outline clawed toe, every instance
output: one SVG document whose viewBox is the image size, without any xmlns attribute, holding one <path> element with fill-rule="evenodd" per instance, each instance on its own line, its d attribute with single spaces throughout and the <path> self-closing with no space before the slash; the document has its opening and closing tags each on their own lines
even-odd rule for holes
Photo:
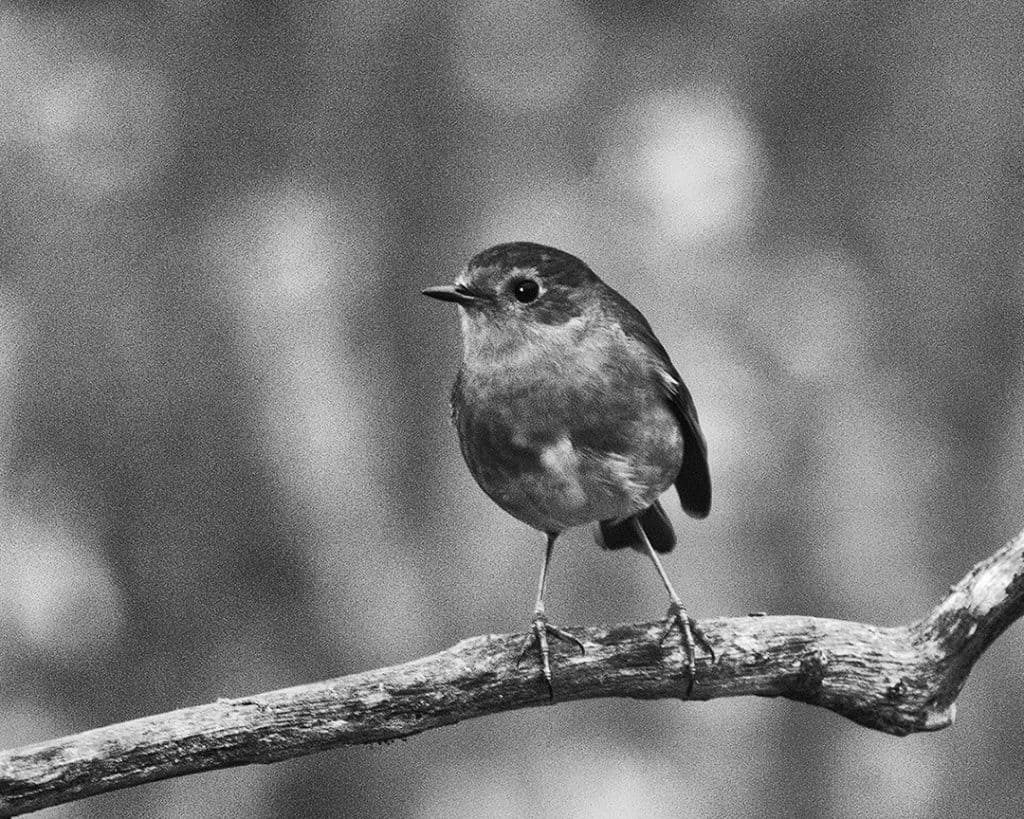
<svg viewBox="0 0 1024 819">
<path fill-rule="evenodd" d="M 517 667 L 521 664 L 526 655 L 536 646 L 540 654 L 543 676 L 548 688 L 550 699 L 554 697 L 550 664 L 549 635 L 553 638 L 575 645 L 579 649 L 581 654 L 585 654 L 585 648 L 583 643 L 573 635 L 558 627 L 549 623 L 543 614 L 539 613 L 534 616 L 531 630 L 532 634 L 527 638 L 526 643 L 517 661 Z"/>
<path fill-rule="evenodd" d="M 667 614 L 663 622 L 664 630 L 660 640 L 662 645 L 675 626 L 679 628 L 686 657 L 686 666 L 688 674 L 687 694 L 688 698 L 692 692 L 696 674 L 696 665 L 695 660 L 696 648 L 698 643 L 710 656 L 713 665 L 716 660 L 715 652 L 698 625 L 688 614 L 685 609 L 679 601 L 671 601 Z"/>
</svg>

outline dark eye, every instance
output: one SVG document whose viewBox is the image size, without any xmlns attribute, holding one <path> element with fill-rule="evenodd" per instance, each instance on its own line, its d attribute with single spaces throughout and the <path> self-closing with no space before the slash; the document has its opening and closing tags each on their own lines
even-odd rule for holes
<svg viewBox="0 0 1024 819">
<path fill-rule="evenodd" d="M 512 283 L 512 293 L 516 300 L 522 303 L 529 303 L 533 301 L 538 297 L 540 290 L 539 284 L 534 279 L 520 279 Z"/>
</svg>

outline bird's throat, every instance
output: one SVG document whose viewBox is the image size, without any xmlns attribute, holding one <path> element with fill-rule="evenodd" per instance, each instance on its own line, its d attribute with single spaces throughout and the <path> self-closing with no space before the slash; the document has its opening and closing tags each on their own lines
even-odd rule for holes
<svg viewBox="0 0 1024 819">
<path fill-rule="evenodd" d="M 564 357 L 564 350 L 576 349 L 584 345 L 592 324 L 587 316 L 576 316 L 559 325 L 509 321 L 493 321 L 463 310 L 461 316 L 465 367 L 468 372 L 481 373 L 492 370 L 529 368 L 534 366 L 542 367 L 554 359 Z"/>
</svg>

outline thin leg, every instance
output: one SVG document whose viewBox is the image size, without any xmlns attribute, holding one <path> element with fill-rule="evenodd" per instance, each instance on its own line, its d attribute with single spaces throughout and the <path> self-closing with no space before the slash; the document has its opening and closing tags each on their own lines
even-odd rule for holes
<svg viewBox="0 0 1024 819">
<path fill-rule="evenodd" d="M 519 658 L 519 663 L 535 644 L 541 656 L 543 675 L 548 687 L 550 697 L 553 699 L 552 675 L 550 665 L 548 635 L 574 644 L 580 649 L 581 653 L 585 653 L 583 643 L 571 634 L 549 623 L 545 612 L 544 599 L 548 571 L 556 538 L 558 533 L 547 533 L 546 553 L 539 580 L 537 596 L 532 624 L 532 634 Z"/>
<path fill-rule="evenodd" d="M 675 625 L 679 627 L 686 656 L 686 664 L 689 678 L 686 695 L 691 695 L 696 674 L 695 655 L 697 642 L 711 655 L 712 664 L 715 660 L 715 653 L 695 621 L 690 618 L 674 588 L 659 558 L 639 522 L 637 528 L 649 555 L 669 595 L 670 604 L 664 623 L 665 629 L 661 639 L 662 644 Z"/>
</svg>

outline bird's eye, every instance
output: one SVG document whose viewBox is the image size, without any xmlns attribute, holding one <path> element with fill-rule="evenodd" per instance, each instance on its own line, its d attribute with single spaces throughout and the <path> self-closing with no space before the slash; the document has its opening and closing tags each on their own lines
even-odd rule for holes
<svg viewBox="0 0 1024 819">
<path fill-rule="evenodd" d="M 524 304 L 532 302 L 538 297 L 540 290 L 539 284 L 534 279 L 524 278 L 514 282 L 512 286 L 512 293 L 515 299 Z"/>
</svg>

